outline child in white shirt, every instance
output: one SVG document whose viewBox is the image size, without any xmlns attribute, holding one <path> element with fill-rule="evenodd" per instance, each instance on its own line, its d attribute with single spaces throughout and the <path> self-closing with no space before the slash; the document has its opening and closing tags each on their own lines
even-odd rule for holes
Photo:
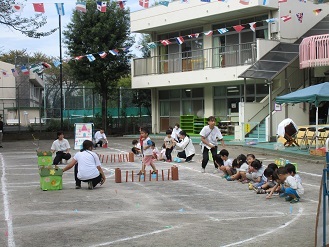
<svg viewBox="0 0 329 247">
<path fill-rule="evenodd" d="M 233 174 L 232 161 L 232 160 L 228 158 L 229 154 L 229 153 L 226 149 L 222 149 L 219 154 L 223 162 L 223 165 L 218 168 L 224 173 L 222 177 L 225 178 L 232 175 Z"/>
</svg>

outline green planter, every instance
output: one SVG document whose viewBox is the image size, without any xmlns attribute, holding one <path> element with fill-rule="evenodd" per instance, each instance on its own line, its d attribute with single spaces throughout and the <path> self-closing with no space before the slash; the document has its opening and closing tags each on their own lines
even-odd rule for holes
<svg viewBox="0 0 329 247">
<path fill-rule="evenodd" d="M 63 172 L 62 169 L 47 168 L 41 167 L 39 170 L 40 179 L 40 183 L 41 189 L 45 191 L 50 190 L 61 190 L 62 188 L 62 176 Z"/>
<path fill-rule="evenodd" d="M 37 152 L 38 160 L 38 165 L 41 166 L 52 166 L 53 163 L 52 158 L 52 152 L 50 151 L 40 151 L 42 152 Z"/>
</svg>

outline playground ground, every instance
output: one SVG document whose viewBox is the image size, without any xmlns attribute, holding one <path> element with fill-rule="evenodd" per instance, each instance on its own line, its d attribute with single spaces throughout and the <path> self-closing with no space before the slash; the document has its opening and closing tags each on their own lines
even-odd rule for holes
<svg viewBox="0 0 329 247">
<path fill-rule="evenodd" d="M 263 149 L 262 145 L 252 146 L 227 145 L 231 159 L 242 153 L 253 153 L 266 165 L 281 157 L 297 163 L 300 176 L 302 177 L 305 192 L 299 204 L 291 204 L 276 196 L 269 200 L 263 195 L 258 195 L 253 191 L 249 191 L 246 184 L 222 179 L 220 174 L 213 174 L 213 165 L 209 162 L 204 175 L 200 171 L 201 157 L 198 144 L 196 146 L 197 154 L 192 163 L 176 163 L 179 169 L 179 181 L 167 180 L 167 171 L 174 163 L 156 162 L 159 171 L 164 170 L 165 180 L 153 181 L 131 182 L 131 171 L 139 172 L 141 161 L 137 158 L 132 162 L 108 162 L 104 159 L 103 166 L 107 179 L 105 184 L 92 190 L 87 190 L 87 185 L 83 184 L 81 190 L 75 190 L 73 170 L 63 173 L 63 191 L 42 191 L 40 187 L 35 147 L 31 141 L 20 141 L 18 142 L 5 142 L 0 152 L 1 187 L 0 246 L 56 247 L 73 246 L 215 246 L 314 246 L 316 215 L 322 171 L 326 160 L 322 157 L 314 157 L 286 152 L 276 152 L 270 149 Z M 107 155 L 129 152 L 132 138 L 111 138 L 108 149 L 99 148 L 95 151 L 100 154 Z M 114 183 L 114 168 L 121 168 L 123 183 Z M 46 150 L 50 148 L 52 141 L 40 141 L 40 148 Z M 129 171 L 129 182 L 125 183 L 125 171 Z M 69 140 L 72 147 L 74 140 Z"/>
</svg>

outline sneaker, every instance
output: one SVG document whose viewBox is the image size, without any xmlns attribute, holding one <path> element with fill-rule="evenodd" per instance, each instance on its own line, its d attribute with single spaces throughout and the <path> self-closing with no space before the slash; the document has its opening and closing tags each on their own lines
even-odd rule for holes
<svg viewBox="0 0 329 247">
<path fill-rule="evenodd" d="M 81 186 L 77 185 L 76 184 L 75 189 L 81 189 Z"/>
<path fill-rule="evenodd" d="M 176 162 L 178 163 L 181 163 L 181 159 L 179 158 L 178 157 Z"/>
<path fill-rule="evenodd" d="M 172 160 L 175 162 L 179 161 L 178 160 L 178 158 L 176 157 Z"/>
<path fill-rule="evenodd" d="M 168 159 L 167 162 L 171 162 L 173 161 Z"/>
<path fill-rule="evenodd" d="M 251 183 L 249 183 L 248 186 L 249 190 L 253 190 L 254 188 L 253 184 Z"/>
<path fill-rule="evenodd" d="M 201 173 L 205 173 L 205 168 L 202 168 L 201 171 Z"/>
<path fill-rule="evenodd" d="M 232 176 L 227 176 L 226 179 L 228 181 L 233 181 L 231 177 Z"/>
<path fill-rule="evenodd" d="M 294 198 L 296 199 L 292 199 L 290 202 L 290 203 L 294 203 L 292 204 L 297 203 L 299 202 L 299 198 Z"/>
<path fill-rule="evenodd" d="M 225 179 L 230 175 L 225 174 L 220 177 L 224 179 Z"/>
<path fill-rule="evenodd" d="M 256 190 L 258 191 L 255 193 L 260 194 L 266 194 L 266 190 L 260 188 Z"/>
<path fill-rule="evenodd" d="M 214 169 L 213 174 L 219 173 L 219 170 L 218 169 Z"/>
<path fill-rule="evenodd" d="M 91 190 L 94 188 L 92 181 L 88 181 L 88 189 Z"/>
<path fill-rule="evenodd" d="M 294 200 L 292 197 L 288 196 L 286 198 L 285 196 L 285 201 L 290 201 Z M 297 199 L 297 198 L 296 197 L 296 199 Z"/>
<path fill-rule="evenodd" d="M 249 181 L 250 180 L 246 179 L 241 181 L 243 185 L 244 184 L 249 183 Z"/>
<path fill-rule="evenodd" d="M 156 174 L 156 171 L 152 171 L 152 174 Z"/>
</svg>

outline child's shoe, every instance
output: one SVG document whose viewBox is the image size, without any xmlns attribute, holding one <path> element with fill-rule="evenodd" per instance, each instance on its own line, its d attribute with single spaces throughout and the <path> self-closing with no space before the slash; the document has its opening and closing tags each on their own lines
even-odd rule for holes
<svg viewBox="0 0 329 247">
<path fill-rule="evenodd" d="M 179 158 L 177 158 L 176 162 L 179 163 L 181 163 L 181 159 Z"/>
<path fill-rule="evenodd" d="M 292 201 L 294 199 L 292 197 L 288 196 L 286 198 L 285 196 L 285 201 Z M 296 197 L 296 199 L 297 199 L 297 198 Z"/>
<path fill-rule="evenodd" d="M 226 179 L 228 181 L 233 181 L 231 177 L 232 176 L 227 176 Z"/>
<path fill-rule="evenodd" d="M 251 183 L 249 183 L 248 186 L 249 190 L 253 190 L 254 188 L 253 184 Z"/>
<path fill-rule="evenodd" d="M 258 188 L 256 192 L 258 193 L 256 194 L 266 194 L 266 190 L 259 188 Z"/>
<path fill-rule="evenodd" d="M 297 203 L 299 202 L 299 198 L 294 198 L 296 199 L 292 199 L 290 202 L 290 203 L 294 203 L 292 204 Z"/>
</svg>

